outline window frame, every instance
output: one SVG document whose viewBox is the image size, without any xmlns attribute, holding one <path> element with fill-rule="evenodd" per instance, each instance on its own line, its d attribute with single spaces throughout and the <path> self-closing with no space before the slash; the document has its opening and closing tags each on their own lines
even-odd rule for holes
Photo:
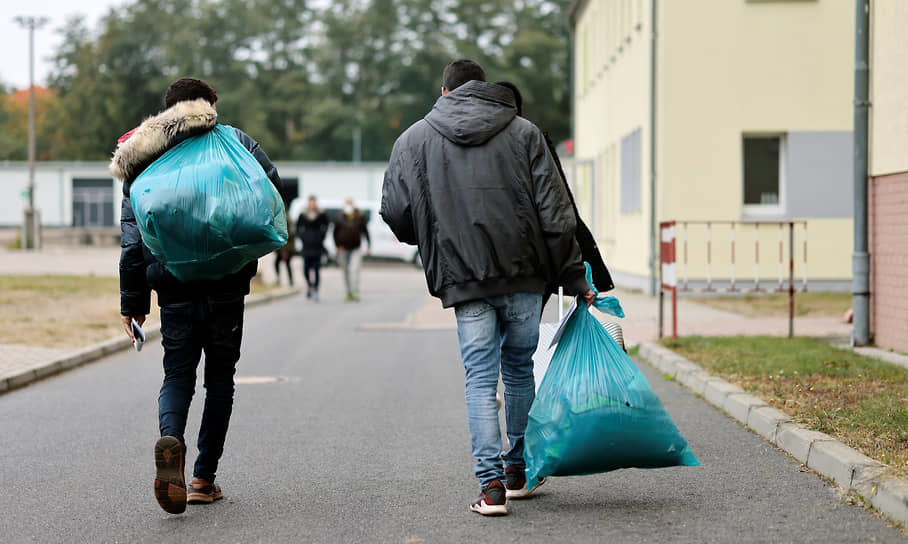
<svg viewBox="0 0 908 544">
<path fill-rule="evenodd" d="M 783 132 L 742 132 L 740 140 L 740 155 L 741 159 L 740 180 L 742 215 L 745 218 L 764 219 L 768 217 L 784 216 L 786 205 L 787 183 L 786 175 L 787 155 L 787 134 Z M 778 199 L 775 204 L 745 204 L 746 184 L 745 174 L 746 170 L 746 159 L 744 141 L 749 138 L 779 138 Z"/>
</svg>

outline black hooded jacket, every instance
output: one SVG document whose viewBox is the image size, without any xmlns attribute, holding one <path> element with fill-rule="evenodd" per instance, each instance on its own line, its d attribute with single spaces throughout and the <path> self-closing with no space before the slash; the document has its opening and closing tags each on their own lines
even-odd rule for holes
<svg viewBox="0 0 908 544">
<path fill-rule="evenodd" d="M 193 282 L 181 282 L 158 261 L 143 243 L 134 215 L 129 196 L 132 183 L 143 171 L 168 150 L 188 138 L 213 129 L 217 124 L 217 112 L 206 100 L 183 101 L 146 120 L 120 140 L 109 167 L 112 176 L 123 181 L 123 197 L 121 209 L 121 254 L 119 266 L 120 278 L 121 314 L 129 316 L 147 315 L 150 310 L 150 289 L 157 291 L 159 306 L 190 300 L 196 296 L 240 296 L 248 294 L 250 281 L 257 271 L 257 262 L 251 262 L 240 270 L 217 280 Z M 276 169 L 256 141 L 239 129 L 235 129 L 239 141 L 252 153 L 275 186 L 280 187 L 280 179 Z"/>
<path fill-rule="evenodd" d="M 513 96 L 507 89 L 490 83 L 471 81 L 438 99 L 431 113 L 405 131 L 394 145 L 383 185 L 381 215 L 401 242 L 418 245 L 430 293 L 440 298 L 445 308 L 477 298 L 520 292 L 544 293 L 547 282 L 557 281 L 570 294 L 581 294 L 589 289 L 575 236 L 576 223 L 572 206 L 542 132 L 532 123 L 517 116 Z"/>
</svg>

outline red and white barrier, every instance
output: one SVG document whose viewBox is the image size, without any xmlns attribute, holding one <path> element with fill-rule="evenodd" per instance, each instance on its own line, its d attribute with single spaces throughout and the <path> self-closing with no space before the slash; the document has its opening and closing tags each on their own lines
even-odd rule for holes
<svg viewBox="0 0 908 544">
<path fill-rule="evenodd" d="M 740 227 L 753 226 L 753 258 L 754 262 L 753 285 L 747 292 L 763 292 L 760 283 L 760 227 L 778 225 L 778 283 L 774 291 L 779 292 L 788 292 L 790 300 L 790 335 L 793 329 L 794 266 L 795 262 L 794 232 L 797 226 L 802 226 L 803 242 L 801 263 L 803 275 L 800 291 L 806 292 L 808 287 L 807 262 L 807 221 L 754 222 L 718 221 L 666 221 L 660 223 L 661 252 L 660 257 L 660 319 L 659 332 L 662 337 L 662 303 L 665 291 L 672 294 L 672 336 L 677 338 L 677 291 L 686 292 L 701 290 L 709 292 L 716 291 L 735 292 L 739 290 L 736 274 L 736 237 Z M 689 225 L 705 225 L 705 288 L 693 289 L 689 278 L 689 257 L 688 246 L 690 242 Z M 730 277 L 727 287 L 717 287 L 713 274 L 713 229 L 728 226 L 730 245 L 728 259 Z M 676 237 L 680 229 L 682 246 L 681 280 L 678 286 L 677 270 Z M 787 225 L 789 233 L 788 261 L 789 277 L 787 286 L 784 278 L 785 260 L 785 229 Z"/>
</svg>

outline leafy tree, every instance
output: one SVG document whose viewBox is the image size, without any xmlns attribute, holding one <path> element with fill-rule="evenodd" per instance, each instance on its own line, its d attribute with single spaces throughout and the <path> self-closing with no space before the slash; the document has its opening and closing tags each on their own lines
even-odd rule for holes
<svg viewBox="0 0 908 544">
<path fill-rule="evenodd" d="M 351 160 L 354 132 L 361 133 L 363 160 L 385 160 L 399 132 L 426 114 L 440 93 L 442 68 L 453 58 L 473 58 L 484 64 L 491 81 L 507 79 L 521 87 L 529 117 L 557 139 L 567 137 L 569 124 L 567 31 L 563 19 L 568 0 L 334 0 L 330 2 L 303 0 L 136 0 L 110 10 L 97 29 L 88 28 L 83 19 L 71 19 L 62 27 L 63 43 L 56 55 L 51 85 L 60 99 L 48 110 L 55 157 L 70 159 L 107 159 L 118 136 L 162 108 L 162 95 L 168 84 L 178 77 L 191 75 L 209 80 L 219 92 L 218 108 L 222 122 L 239 126 L 257 138 L 275 160 Z"/>
</svg>

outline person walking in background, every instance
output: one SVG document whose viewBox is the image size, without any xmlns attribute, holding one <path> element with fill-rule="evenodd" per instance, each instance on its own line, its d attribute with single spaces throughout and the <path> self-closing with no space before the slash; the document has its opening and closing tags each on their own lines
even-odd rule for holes
<svg viewBox="0 0 908 544">
<path fill-rule="evenodd" d="M 593 282 L 601 293 L 614 289 L 614 284 L 609 271 L 604 262 L 597 243 L 590 230 L 581 218 L 554 144 L 550 138 L 548 132 L 542 131 L 546 144 L 558 170 L 563 186 L 569 197 L 577 225 L 576 238 L 584 261 L 590 264 Z M 495 84 L 505 87 L 513 93 L 518 116 L 524 117 L 523 98 L 517 86 L 509 81 L 499 81 Z M 620 331 L 621 327 L 616 323 L 609 323 L 611 333 L 623 348 L 623 334 L 614 334 L 614 330 Z M 544 304 L 557 290 L 557 282 L 548 284 L 544 298 Z"/>
<path fill-rule="evenodd" d="M 164 378 L 158 399 L 160 436 L 155 445 L 156 474 L 153 491 L 159 504 L 168 513 L 183 513 L 187 503 L 210 503 L 224 497 L 221 488 L 214 482 L 219 461 L 222 455 L 233 405 L 235 368 L 240 356 L 244 314 L 244 298 L 250 291 L 250 281 L 257 271 L 258 261 L 251 261 L 238 271 L 217 279 L 186 283 L 177 279 L 145 246 L 131 205 L 130 188 L 137 177 L 167 151 L 183 141 L 216 128 L 218 117 L 214 106 L 218 95 L 207 82 L 194 78 L 180 78 L 166 90 L 164 111 L 145 120 L 140 126 L 121 137 L 110 164 L 110 173 L 123 184 L 121 223 L 120 291 L 122 324 L 129 338 L 134 340 L 131 324 L 133 319 L 141 326 L 150 310 L 150 290 L 155 289 L 160 309 Z M 184 471 L 186 449 L 184 435 L 190 404 L 195 390 L 197 369 L 203 350 L 205 354 L 204 381 L 205 399 L 198 439 L 199 452 L 187 492 Z M 280 188 L 278 172 L 258 143 L 239 129 L 233 129 L 238 140 L 260 164 L 271 183 Z"/>
<path fill-rule="evenodd" d="M 288 225 L 288 239 L 285 245 L 275 251 L 275 262 L 276 284 L 280 286 L 280 266 L 283 262 L 286 268 L 290 287 L 294 285 L 293 275 L 291 265 L 291 261 L 295 251 L 295 241 L 294 232 L 292 226 Z M 287 207 L 285 203 L 285 212 L 287 211 Z"/>
<path fill-rule="evenodd" d="M 333 234 L 337 252 L 337 260 L 339 265 L 343 270 L 346 289 L 345 301 L 360 301 L 359 287 L 362 258 L 361 244 L 364 236 L 369 247 L 372 247 L 367 226 L 367 219 L 363 212 L 355 207 L 352 197 L 347 197 L 343 209 L 333 220 L 334 229 Z"/>
<path fill-rule="evenodd" d="M 582 294 L 589 305 L 595 296 L 585 279 L 585 269 L 575 237 L 576 223 L 569 199 L 540 129 L 517 115 L 512 91 L 486 81 L 482 66 L 469 60 L 456 60 L 444 68 L 442 94 L 426 117 L 406 130 L 394 144 L 383 184 L 381 216 L 401 242 L 418 245 L 430 294 L 440 298 L 444 307 L 455 307 L 461 355 L 465 370 L 465 396 L 475 472 L 481 491 L 469 510 L 485 515 L 507 514 L 507 498 L 524 498 L 534 491 L 526 486 L 523 446 L 529 411 L 535 395 L 532 357 L 538 343 L 542 296 L 548 283 L 558 280 L 568 294 Z M 511 449 L 503 453 L 495 396 L 500 372 L 505 388 L 506 428 Z"/>
<path fill-rule="evenodd" d="M 302 251 L 304 271 L 304 276 L 308 286 L 307 298 L 318 301 L 318 292 L 320 280 L 320 274 L 321 260 L 324 253 L 324 241 L 329 224 L 326 214 L 318 208 L 316 196 L 308 197 L 307 206 L 297 219 L 296 228 L 297 233 L 302 243 Z"/>
</svg>

